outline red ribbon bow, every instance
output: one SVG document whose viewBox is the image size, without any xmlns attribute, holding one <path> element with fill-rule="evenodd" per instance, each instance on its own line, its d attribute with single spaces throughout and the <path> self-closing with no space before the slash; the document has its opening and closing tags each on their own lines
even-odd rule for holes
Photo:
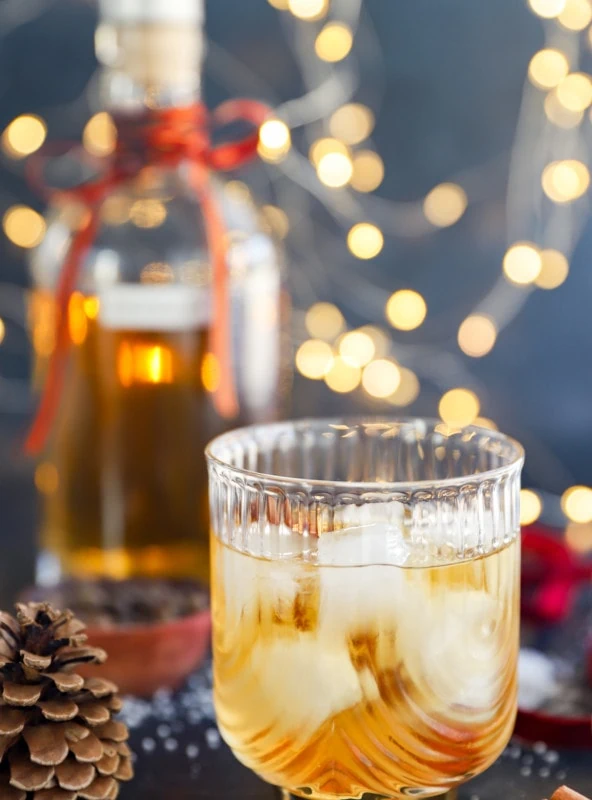
<svg viewBox="0 0 592 800">
<path fill-rule="evenodd" d="M 70 342 L 67 313 L 69 300 L 75 289 L 82 264 L 97 235 L 101 203 L 113 188 L 134 177 L 144 165 L 174 167 L 185 161 L 189 168 L 189 178 L 203 213 L 208 247 L 213 267 L 213 323 L 211 331 L 211 347 L 220 367 L 220 381 L 214 397 L 215 407 L 223 417 L 232 417 L 237 413 L 238 405 L 232 373 L 230 312 L 224 224 L 214 200 L 209 181 L 210 172 L 232 170 L 250 161 L 257 155 L 258 129 L 271 111 L 266 105 L 251 100 L 231 100 L 221 105 L 208 117 L 207 109 L 201 104 L 180 108 L 146 111 L 139 122 L 137 117 L 117 118 L 118 142 L 114 156 L 105 161 L 103 170 L 97 178 L 64 193 L 86 205 L 90 213 L 73 238 L 59 277 L 56 294 L 58 317 L 55 346 L 50 359 L 47 377 L 38 410 L 25 443 L 25 450 L 30 453 L 38 453 L 45 444 L 59 404 Z M 213 125 L 222 126 L 245 120 L 258 128 L 242 139 L 213 146 L 208 135 L 208 120 Z"/>
</svg>

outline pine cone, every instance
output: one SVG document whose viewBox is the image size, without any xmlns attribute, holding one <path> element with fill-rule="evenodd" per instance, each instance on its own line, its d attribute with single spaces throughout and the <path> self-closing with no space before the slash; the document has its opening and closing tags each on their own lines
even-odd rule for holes
<svg viewBox="0 0 592 800">
<path fill-rule="evenodd" d="M 4 612 L 0 613 L 0 800 L 112 800 L 118 796 L 119 782 L 129 780 L 133 775 L 130 750 L 126 743 L 128 732 L 126 726 L 111 717 L 123 707 L 115 685 L 101 678 L 85 679 L 75 673 L 77 665 L 103 662 L 107 659 L 104 651 L 86 645 L 85 627 L 70 611 L 60 612 L 43 603 L 17 604 L 17 619 Z"/>
</svg>

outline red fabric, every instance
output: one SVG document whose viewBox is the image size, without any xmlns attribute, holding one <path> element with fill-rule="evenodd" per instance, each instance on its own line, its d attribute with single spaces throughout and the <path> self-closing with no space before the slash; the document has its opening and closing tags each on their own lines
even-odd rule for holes
<svg viewBox="0 0 592 800">
<path fill-rule="evenodd" d="M 100 204 L 112 189 L 134 176 L 143 166 L 152 165 L 174 167 L 182 162 L 189 162 L 191 181 L 202 210 L 213 269 L 213 307 L 212 349 L 220 366 L 220 382 L 214 398 L 217 410 L 224 418 L 236 415 L 238 406 L 232 373 L 229 292 L 227 276 L 224 225 L 209 185 L 209 172 L 231 170 L 244 164 L 256 156 L 258 139 L 258 128 L 271 111 L 264 104 L 250 100 L 232 100 L 220 105 L 210 116 L 202 103 L 186 107 L 145 111 L 141 118 L 121 116 L 115 119 L 118 132 L 118 142 L 114 156 L 103 162 L 99 177 L 63 194 L 83 202 L 90 212 L 84 225 L 75 234 L 64 262 L 57 289 L 58 326 L 55 347 L 50 360 L 47 378 L 36 416 L 27 437 L 24 450 L 31 454 L 38 453 L 45 444 L 59 405 L 69 345 L 67 310 L 69 299 L 75 288 L 81 266 L 96 237 Z M 237 122 L 244 121 L 256 126 L 257 130 L 238 140 L 211 145 L 207 122 L 219 126 Z M 47 156 L 31 160 L 29 173 L 33 182 L 43 187 L 42 165 Z M 54 144 L 48 155 L 56 152 Z"/>
</svg>

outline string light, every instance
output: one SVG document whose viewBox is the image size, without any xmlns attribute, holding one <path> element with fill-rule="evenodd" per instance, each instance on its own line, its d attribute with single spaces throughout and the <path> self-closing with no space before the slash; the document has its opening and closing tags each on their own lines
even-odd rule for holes
<svg viewBox="0 0 592 800">
<path fill-rule="evenodd" d="M 558 100 L 565 109 L 572 112 L 582 112 L 592 103 L 592 81 L 589 76 L 583 73 L 570 73 L 556 86 L 555 92 Z"/>
<path fill-rule="evenodd" d="M 371 396 L 375 398 L 386 398 L 395 393 L 401 382 L 401 374 L 399 368 L 394 362 L 384 359 L 378 359 L 371 362 L 364 368 L 362 376 L 362 385 L 365 391 Z"/>
<path fill-rule="evenodd" d="M 2 146 L 6 154 L 15 159 L 23 158 L 37 151 L 44 144 L 47 133 L 47 127 L 43 119 L 35 115 L 25 114 L 14 119 L 7 127 L 2 136 Z"/>
<path fill-rule="evenodd" d="M 334 22 L 328 24 L 321 30 L 316 39 L 315 44 L 315 51 L 318 57 L 322 60 L 331 63 L 339 62 L 345 58 L 351 51 L 353 44 L 353 35 L 350 28 L 342 23 Z"/>
<path fill-rule="evenodd" d="M 8 239 L 14 244 L 23 248 L 35 248 L 42 240 L 46 231 L 46 223 L 42 216 L 31 208 L 21 205 L 17 205 L 8 209 L 3 218 L 3 229 Z"/>
<path fill-rule="evenodd" d="M 347 393 L 352 391 L 359 386 L 361 378 L 361 371 L 359 367 L 352 366 L 339 356 L 334 359 L 330 368 L 327 372 L 324 378 L 325 382 L 329 388 L 338 393 Z"/>
<path fill-rule="evenodd" d="M 462 427 L 472 424 L 479 415 L 480 405 L 479 400 L 475 393 L 465 388 L 455 388 L 445 393 L 441 399 L 439 405 L 439 412 L 440 416 L 445 423 L 452 427 Z"/>
<path fill-rule="evenodd" d="M 521 489 L 520 494 L 520 524 L 524 526 L 533 524 L 539 517 L 542 511 L 542 502 L 538 494 L 532 490 L 528 489 Z"/>
<path fill-rule="evenodd" d="M 400 367 L 400 381 L 399 385 L 393 394 L 386 398 L 389 403 L 398 407 L 404 407 L 409 405 L 415 401 L 419 395 L 420 391 L 420 384 L 418 379 L 414 372 L 404 367 Z"/>
<path fill-rule="evenodd" d="M 323 156 L 319 161 L 317 168 L 317 174 L 321 182 L 325 185 L 331 188 L 339 188 L 345 186 L 351 179 L 353 172 L 353 167 L 352 162 L 349 156 L 338 152 L 331 152 Z"/>
<path fill-rule="evenodd" d="M 513 244 L 507 251 L 503 260 L 503 269 L 506 276 L 510 281 L 518 285 L 526 285 L 534 282 L 540 273 L 542 266 L 540 253 L 534 244 L 527 242 Z"/>
<path fill-rule="evenodd" d="M 265 219 L 273 232 L 278 238 L 283 239 L 288 235 L 290 226 L 289 223 L 289 218 L 284 210 L 274 205 L 264 205 L 261 210 Z"/>
<path fill-rule="evenodd" d="M 532 58 L 529 64 L 528 71 L 529 78 L 533 84 L 539 88 L 546 89 L 551 89 L 555 87 L 567 76 L 569 69 L 569 63 L 565 54 L 557 49 L 551 48 L 546 48 L 537 52 Z"/>
<path fill-rule="evenodd" d="M 529 0 L 529 4 L 533 12 L 542 18 L 551 19 L 559 16 L 565 8 L 566 4 L 566 0 Z"/>
<path fill-rule="evenodd" d="M 408 331 L 418 328 L 423 322 L 427 314 L 427 305 L 422 295 L 415 291 L 406 289 L 397 291 L 391 295 L 386 305 L 386 317 L 392 326 L 400 330 Z"/>
<path fill-rule="evenodd" d="M 106 112 L 99 112 L 92 117 L 87 123 L 84 129 L 82 139 L 85 149 L 94 156 L 103 157 L 110 155 L 114 151 L 116 144 L 116 129 L 112 117 Z"/>
<path fill-rule="evenodd" d="M 540 252 L 541 260 L 541 270 L 535 281 L 536 287 L 549 290 L 559 287 L 567 278 L 569 271 L 569 264 L 568 260 L 564 254 L 554 249 L 546 249 Z"/>
<path fill-rule="evenodd" d="M 347 240 L 348 247 L 355 257 L 366 260 L 373 258 L 381 252 L 384 244 L 384 238 L 382 233 L 378 227 L 371 223 L 364 222 L 354 225 L 348 233 Z"/>
<path fill-rule="evenodd" d="M 368 150 L 363 150 L 354 154 L 353 159 L 353 172 L 350 182 L 352 187 L 357 191 L 366 193 L 374 191 L 381 184 L 384 177 L 384 164 L 381 158 L 376 152 Z"/>
<path fill-rule="evenodd" d="M 313 338 L 332 341 L 341 333 L 345 326 L 345 321 L 342 314 L 334 304 L 326 302 L 319 302 L 311 306 L 305 317 L 305 325 L 309 335 Z"/>
<path fill-rule="evenodd" d="M 546 97 L 544 103 L 544 108 L 545 114 L 548 120 L 557 126 L 563 129 L 570 129 L 578 126 L 583 118 L 583 111 L 576 112 L 567 110 L 559 101 L 555 92 L 550 92 Z"/>
<path fill-rule="evenodd" d="M 320 19 L 326 15 L 329 5 L 329 0 L 288 0 L 287 5 L 290 12 L 298 18 L 307 21 L 315 21 Z"/>
<path fill-rule="evenodd" d="M 340 340 L 339 345 L 339 354 L 348 364 L 358 367 L 362 367 L 369 363 L 374 357 L 376 351 L 374 342 L 371 336 L 367 333 L 360 330 L 356 330 L 345 334 Z"/>
<path fill-rule="evenodd" d="M 132 205 L 130 211 L 130 219 L 137 227 L 146 229 L 159 227 L 165 220 L 167 216 L 167 209 L 162 201 L 152 198 L 144 198 L 135 201 Z"/>
<path fill-rule="evenodd" d="M 259 135 L 258 152 L 261 158 L 270 163 L 277 163 L 284 159 L 291 147 L 291 137 L 290 130 L 284 121 L 277 119 L 269 119 L 262 124 L 259 130 Z"/>
<path fill-rule="evenodd" d="M 592 489 L 585 486 L 574 486 L 565 491 L 561 499 L 561 506 L 565 515 L 573 522 L 582 523 L 587 523 L 592 521 Z"/>
<path fill-rule="evenodd" d="M 337 138 L 350 145 L 359 144 L 370 136 L 375 124 L 375 117 L 373 113 L 369 108 L 362 104 L 356 103 L 349 103 L 336 110 L 332 115 L 329 122 L 329 129 L 333 137 Z"/>
<path fill-rule="evenodd" d="M 5 325 L 4 321 L 0 318 L 0 344 L 4 341 L 6 329 L 5 330 Z"/>
<path fill-rule="evenodd" d="M 592 19 L 592 9 L 589 0 L 567 0 L 564 8 L 558 16 L 559 23 L 565 28 L 571 31 L 582 31 L 588 26 Z"/>
<path fill-rule="evenodd" d="M 295 361 L 297 369 L 303 376 L 313 380 L 318 380 L 323 378 L 331 368 L 334 360 L 333 352 L 329 344 L 319 339 L 311 339 L 304 342 L 297 350 Z"/>
<path fill-rule="evenodd" d="M 458 332 L 458 343 L 461 350 L 467 355 L 475 358 L 484 356 L 491 351 L 495 344 L 497 334 L 497 330 L 495 324 L 492 319 L 484 315 L 479 314 L 475 314 L 466 318 L 461 325 Z"/>
<path fill-rule="evenodd" d="M 459 185 L 452 183 L 443 183 L 433 188 L 426 197 L 423 204 L 423 211 L 429 222 L 438 227 L 447 227 L 457 222 L 465 212 L 467 205 L 467 194 Z"/>
<path fill-rule="evenodd" d="M 553 162 L 543 169 L 541 181 L 544 192 L 551 200 L 557 203 L 567 203 L 579 198 L 587 191 L 590 183 L 590 174 L 588 168 L 582 162 L 572 159 Z"/>
</svg>

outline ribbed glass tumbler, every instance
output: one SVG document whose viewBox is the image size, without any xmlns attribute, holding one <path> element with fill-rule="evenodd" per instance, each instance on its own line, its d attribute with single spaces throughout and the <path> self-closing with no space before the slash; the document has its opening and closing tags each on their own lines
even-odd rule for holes
<svg viewBox="0 0 592 800">
<path fill-rule="evenodd" d="M 215 706 L 222 735 L 239 759 L 266 780 L 297 796 L 327 799 L 395 797 L 439 795 L 487 768 L 501 752 L 510 737 L 515 717 L 519 611 L 519 490 L 523 453 L 519 444 L 494 431 L 470 427 L 455 431 L 438 422 L 425 420 L 337 419 L 289 422 L 234 431 L 214 440 L 208 449 L 212 535 L 212 589 Z"/>
</svg>

